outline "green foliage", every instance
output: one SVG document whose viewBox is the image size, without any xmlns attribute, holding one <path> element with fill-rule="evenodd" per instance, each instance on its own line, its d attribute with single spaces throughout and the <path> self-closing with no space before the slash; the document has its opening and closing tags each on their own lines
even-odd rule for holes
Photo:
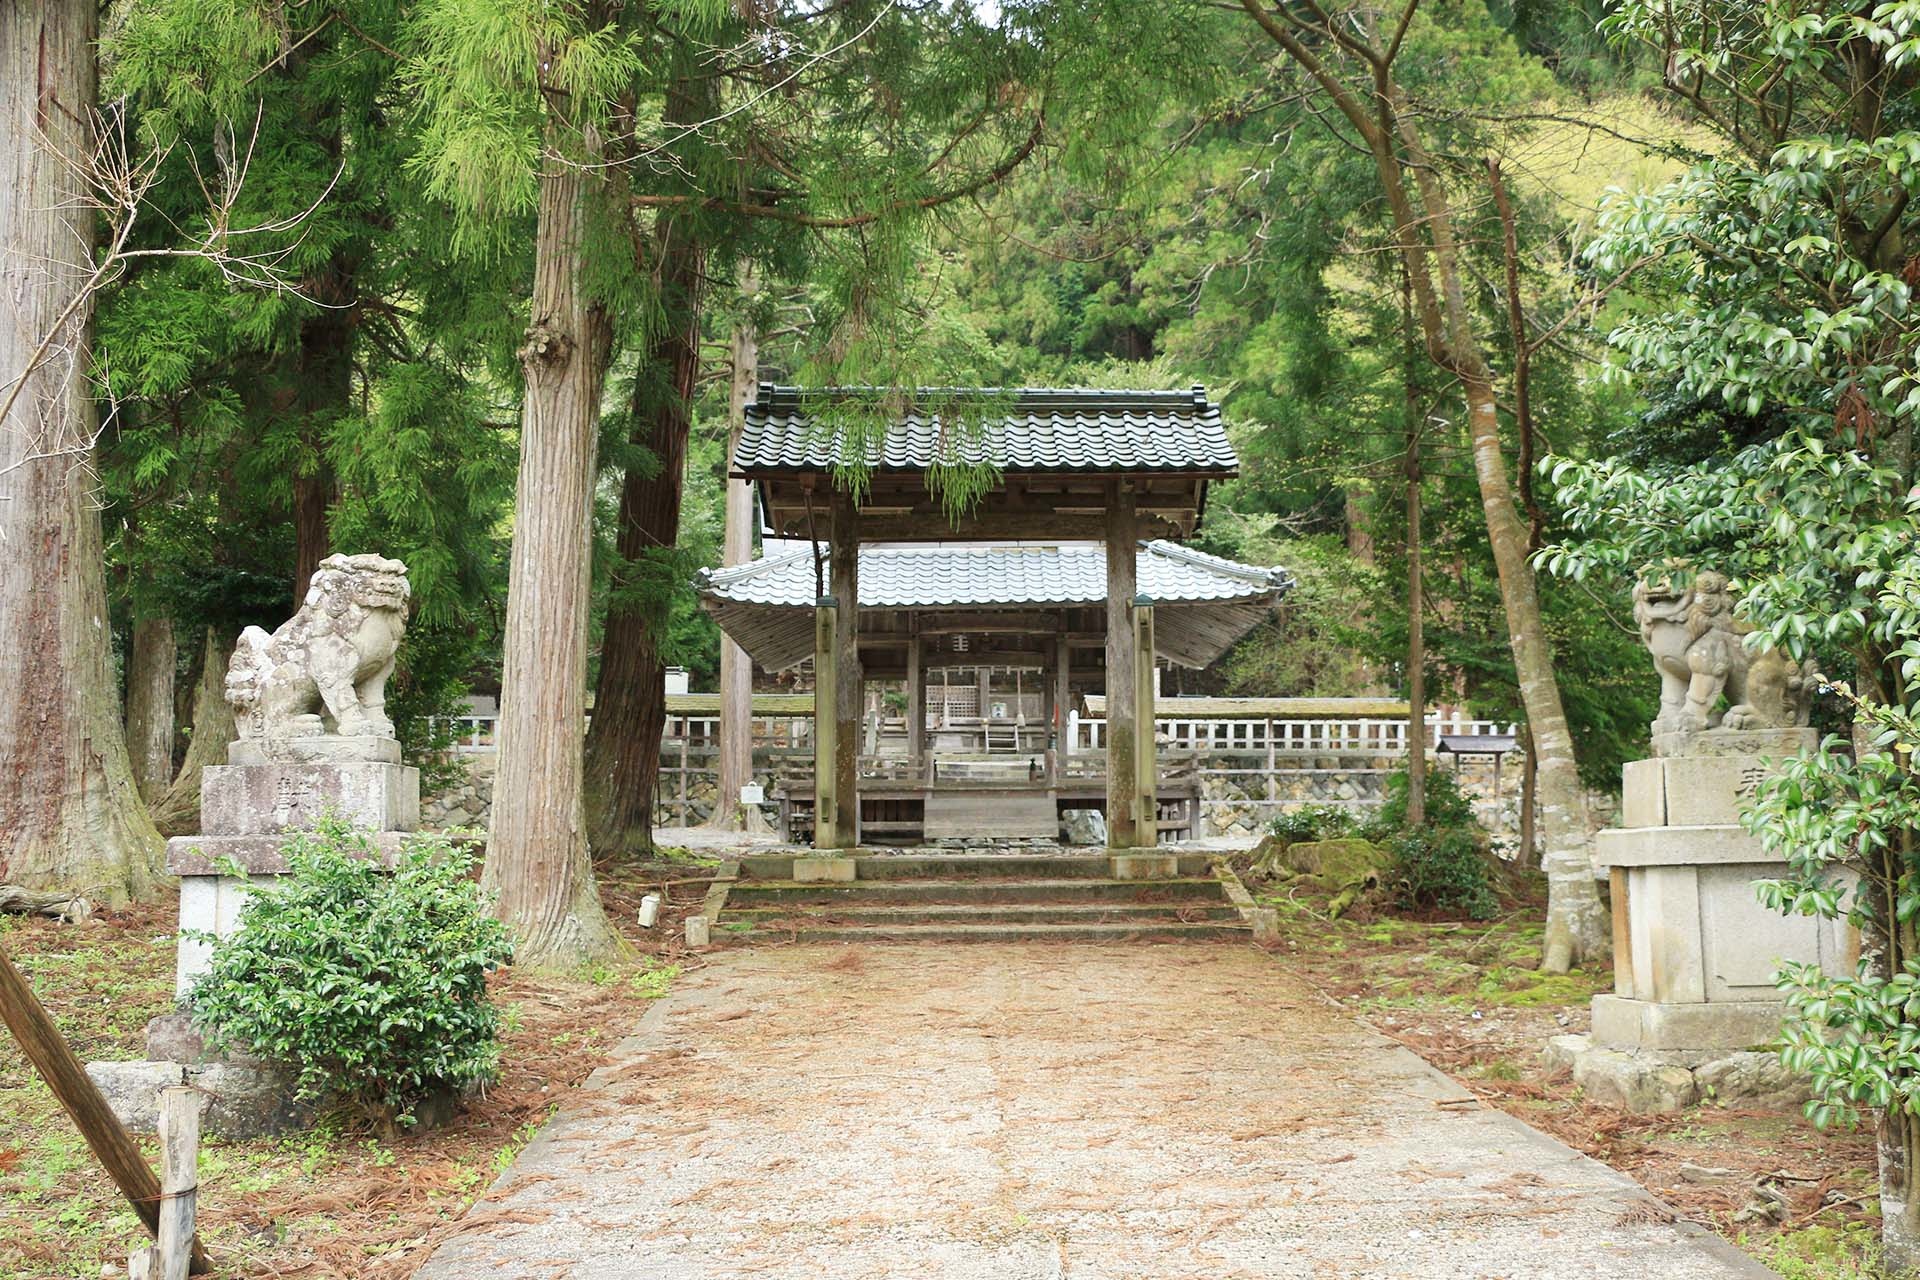
<svg viewBox="0 0 1920 1280">
<path fill-rule="evenodd" d="M 1355 818 L 1348 810 L 1329 805 L 1309 805 L 1296 810 L 1279 814 L 1268 823 L 1268 832 L 1287 845 L 1339 838 L 1353 834 L 1357 825 Z"/>
<path fill-rule="evenodd" d="M 481 1087 L 497 1076 L 499 1015 L 486 993 L 486 975 L 511 955 L 504 926 L 489 916 L 472 877 L 472 857 L 438 837 L 412 837 L 388 871 L 367 835 L 331 820 L 288 840 L 289 874 L 279 887 L 249 896 L 237 932 L 215 944 L 210 970 L 194 985 L 190 997 L 196 1022 L 220 1045 L 239 1046 L 289 1068 L 303 1097 L 337 1096 L 391 1118 L 406 1118 L 417 1101 L 437 1090 Z"/>
<path fill-rule="evenodd" d="M 1400 908 L 1462 913 L 1472 919 L 1488 919 L 1499 906 L 1484 833 L 1473 813 L 1472 805 L 1451 774 L 1431 769 L 1426 776 L 1424 825 L 1410 826 L 1407 821 L 1409 772 L 1403 769 L 1389 776 L 1382 805 L 1360 834 L 1383 845 L 1395 858 L 1392 890 Z"/>
<path fill-rule="evenodd" d="M 1455 828 L 1428 827 L 1405 830 L 1384 841 L 1395 860 L 1393 888 L 1397 904 L 1405 909 L 1429 909 L 1461 913 L 1474 920 L 1492 918 L 1499 906 L 1482 845 L 1471 832 Z"/>
</svg>

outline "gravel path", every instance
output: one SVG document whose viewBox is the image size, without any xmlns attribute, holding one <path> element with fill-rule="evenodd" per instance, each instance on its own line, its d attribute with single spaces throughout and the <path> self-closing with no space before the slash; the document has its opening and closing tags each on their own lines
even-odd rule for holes
<svg viewBox="0 0 1920 1280">
<path fill-rule="evenodd" d="M 424 1280 L 494 1277 L 714 1279 L 737 1277 L 948 1280 L 1226 1280 L 1231 1277 L 1470 1277 L 1730 1280 L 1771 1275 L 1720 1240 L 1672 1216 L 1623 1177 L 1487 1107 L 1419 1060 L 1329 1005 L 1274 960 L 1244 945 L 789 946 L 721 953 L 680 981 L 563 1115 L 551 1123 L 417 1274 Z"/>
</svg>

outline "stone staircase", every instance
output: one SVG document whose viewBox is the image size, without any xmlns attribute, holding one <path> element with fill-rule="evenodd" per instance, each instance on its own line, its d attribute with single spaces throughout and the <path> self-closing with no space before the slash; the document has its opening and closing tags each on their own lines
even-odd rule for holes
<svg viewBox="0 0 1920 1280">
<path fill-rule="evenodd" d="M 794 880 L 794 854 L 744 856 L 714 918 L 712 941 L 1084 941 L 1147 938 L 1193 940 L 1245 939 L 1252 933 L 1204 853 L 1174 854 L 1176 876 L 1146 879 L 1115 878 L 1107 854 L 1022 851 L 1009 853 L 879 854 L 856 857 L 856 878 L 850 881 Z"/>
</svg>

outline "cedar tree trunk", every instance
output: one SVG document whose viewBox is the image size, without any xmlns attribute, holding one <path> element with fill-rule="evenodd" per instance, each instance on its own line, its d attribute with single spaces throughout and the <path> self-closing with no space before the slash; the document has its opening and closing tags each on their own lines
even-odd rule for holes
<svg viewBox="0 0 1920 1280">
<path fill-rule="evenodd" d="M 678 572 L 671 555 L 677 540 L 694 385 L 698 374 L 699 305 L 705 246 L 675 219 L 662 219 L 658 238 L 660 302 L 665 320 L 636 374 L 631 407 L 633 434 L 629 443 L 651 454 L 650 467 L 628 466 L 623 481 L 616 542 L 618 556 L 603 633 L 598 683 L 586 746 L 590 830 L 595 848 L 602 851 L 651 852 L 653 805 L 665 719 L 663 641 L 666 609 L 664 575 Z"/>
<path fill-rule="evenodd" d="M 94 0 L 0 5 L 0 407 L 0 451 L 0 726 L 0 880 L 36 889 L 82 892 L 115 905 L 148 893 L 155 885 L 162 847 L 133 782 L 110 659 L 101 523 L 88 465 L 96 423 L 88 375 L 94 221 L 84 174 L 91 154 L 96 89 Z"/>
<path fill-rule="evenodd" d="M 190 734 L 182 763 L 169 789 L 151 805 L 152 817 L 161 834 L 169 836 L 193 834 L 199 831 L 201 771 L 205 765 L 226 763 L 228 746 L 238 737 L 234 713 L 225 696 L 224 683 L 232 652 L 232 643 L 210 626 L 205 635 L 199 677 L 194 687 Z"/>
<path fill-rule="evenodd" d="M 142 798 L 150 804 L 166 792 L 173 779 L 174 691 L 177 650 L 170 616 L 140 616 L 134 621 L 127 667 L 126 734 L 133 777 Z"/>
<path fill-rule="evenodd" d="M 519 963 L 565 968 L 618 952 L 618 942 L 604 915 L 594 882 L 586 831 L 582 756 L 597 422 L 611 340 L 610 318 L 585 287 L 584 224 L 591 191 L 603 180 L 567 158 L 568 126 L 550 116 L 539 186 L 535 276 L 529 325 L 520 354 L 525 384 L 503 656 L 498 765 L 483 885 L 495 898 L 495 912 L 512 930 Z"/>
</svg>

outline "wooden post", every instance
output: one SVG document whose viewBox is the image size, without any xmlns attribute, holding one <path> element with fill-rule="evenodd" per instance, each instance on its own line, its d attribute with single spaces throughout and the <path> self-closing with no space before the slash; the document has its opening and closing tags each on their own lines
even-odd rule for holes
<svg viewBox="0 0 1920 1280">
<path fill-rule="evenodd" d="M 922 776 L 925 747 L 926 690 L 921 638 L 918 632 L 919 620 L 917 615 L 908 615 L 909 634 L 906 657 L 907 743 L 910 775 L 916 778 Z"/>
<path fill-rule="evenodd" d="M 129 1134 L 124 1129 L 8 955 L 0 947 L 0 1015 L 29 1061 L 67 1112 L 97 1158 L 150 1232 L 159 1232 L 162 1187 Z M 193 1274 L 205 1274 L 211 1267 L 196 1240 L 191 1250 Z"/>
<path fill-rule="evenodd" d="M 740 803 L 740 788 L 753 781 L 752 659 L 734 640 L 722 633 L 718 684 L 721 700 L 716 769 L 718 793 L 710 825 L 729 830 L 764 831 L 758 807 L 747 808 Z M 745 317 L 733 330 L 731 341 L 732 381 L 729 402 L 729 441 L 727 459 L 731 462 L 744 426 L 745 409 L 756 389 L 758 369 L 757 328 Z M 722 565 L 732 567 L 752 559 L 754 488 L 750 481 L 726 479 Z M 749 299 L 758 288 L 750 263 L 741 263 L 740 294 Z"/>
<path fill-rule="evenodd" d="M 819 598 L 816 608 L 815 664 L 814 668 L 815 710 L 813 725 L 815 806 L 814 815 L 813 846 L 817 849 L 831 849 L 838 823 L 836 787 L 835 698 L 838 656 L 835 645 L 837 603 L 831 595 Z"/>
<path fill-rule="evenodd" d="M 862 714 L 862 678 L 858 645 L 858 513 L 851 493 L 837 488 L 833 496 L 831 547 L 831 590 L 837 605 L 834 617 L 833 645 L 837 654 L 831 709 L 835 722 L 834 761 L 837 814 L 832 848 L 851 849 L 858 847 L 860 806 L 858 765 Z"/>
<path fill-rule="evenodd" d="M 1110 493 L 1106 525 L 1107 592 L 1106 609 L 1106 695 L 1107 818 L 1109 847 L 1129 850 L 1142 844 L 1136 818 L 1136 735 L 1138 731 L 1135 703 L 1136 635 L 1130 610 L 1136 593 L 1136 537 L 1135 496 L 1131 483 L 1119 482 Z"/>
<path fill-rule="evenodd" d="M 128 1268 L 128 1280 L 155 1280 L 158 1274 L 157 1251 L 153 1246 L 143 1246 L 133 1250 L 129 1255 Z"/>
<path fill-rule="evenodd" d="M 202 1096 L 198 1090 L 181 1085 L 161 1091 L 158 1118 L 158 1130 L 162 1164 L 162 1194 L 158 1230 L 159 1280 L 187 1280 L 195 1242 L 197 1207 L 197 1164 Z"/>
<path fill-rule="evenodd" d="M 1052 697 L 1053 725 L 1056 747 L 1054 763 L 1056 780 L 1063 779 L 1067 772 L 1067 761 L 1071 754 L 1072 706 L 1070 679 L 1070 646 L 1063 632 L 1055 640 L 1053 693 Z"/>
<path fill-rule="evenodd" d="M 1134 679 L 1135 683 L 1134 708 L 1138 728 L 1135 747 L 1135 795 L 1138 846 L 1155 847 L 1159 842 L 1157 791 L 1158 780 L 1156 731 L 1154 606 L 1150 597 L 1140 596 L 1135 599 L 1134 622 L 1136 632 Z"/>
</svg>

